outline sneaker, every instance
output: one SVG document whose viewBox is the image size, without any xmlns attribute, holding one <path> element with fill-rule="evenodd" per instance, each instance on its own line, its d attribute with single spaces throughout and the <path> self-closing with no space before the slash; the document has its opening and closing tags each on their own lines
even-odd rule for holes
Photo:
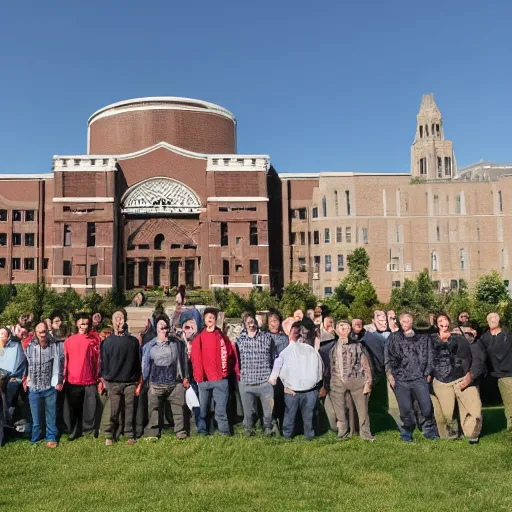
<svg viewBox="0 0 512 512">
<path fill-rule="evenodd" d="M 113 440 L 111 439 L 105 439 L 104 444 L 106 446 L 112 446 L 113 444 Z"/>
<path fill-rule="evenodd" d="M 264 437 L 272 437 L 276 435 L 276 434 L 275 430 L 270 428 L 266 428 L 265 430 L 264 428 Z"/>
<path fill-rule="evenodd" d="M 125 445 L 131 446 L 137 443 L 137 440 L 134 438 L 130 439 L 129 438 L 126 442 L 125 440 Z"/>
<path fill-rule="evenodd" d="M 28 422 L 24 419 L 20 420 L 19 420 L 14 423 L 14 427 L 17 432 L 24 433 L 27 429 Z"/>
<path fill-rule="evenodd" d="M 187 432 L 185 431 L 181 431 L 177 433 L 176 436 L 177 439 L 182 440 L 186 439 L 188 436 Z"/>
<path fill-rule="evenodd" d="M 56 448 L 58 444 L 57 443 L 56 441 L 48 441 L 46 444 L 47 448 L 54 449 Z"/>
</svg>

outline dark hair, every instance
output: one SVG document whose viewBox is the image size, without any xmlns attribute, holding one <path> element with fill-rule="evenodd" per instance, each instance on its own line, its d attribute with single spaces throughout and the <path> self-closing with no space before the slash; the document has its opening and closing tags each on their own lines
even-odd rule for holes
<svg viewBox="0 0 512 512">
<path fill-rule="evenodd" d="M 270 311 L 267 316 L 267 320 L 268 320 L 272 317 L 274 317 L 278 319 L 281 324 L 282 319 L 278 312 L 274 311 Z"/>
<path fill-rule="evenodd" d="M 183 284 L 179 286 L 177 292 L 178 293 L 181 295 L 182 301 L 184 301 L 186 293 L 186 288 Z"/>
<path fill-rule="evenodd" d="M 6 331 L 8 334 L 9 339 L 12 335 L 12 332 L 10 328 L 6 326 L 0 326 L 0 330 L 6 330 Z"/>
<path fill-rule="evenodd" d="M 303 324 L 302 325 L 302 321 L 296 321 L 291 325 L 290 329 L 295 328 L 299 328 L 299 329 L 301 328 Z"/>
<path fill-rule="evenodd" d="M 301 323 L 301 326 L 309 330 L 315 330 L 317 327 L 315 323 L 309 317 L 305 317 L 300 323 Z"/>
<path fill-rule="evenodd" d="M 448 321 L 450 325 L 451 323 L 451 318 L 447 315 L 449 314 L 443 313 L 439 313 L 435 318 L 435 326 L 437 326 L 439 318 L 446 318 Z"/>
<path fill-rule="evenodd" d="M 54 319 L 58 317 L 59 318 L 62 320 L 63 320 L 63 316 L 60 312 L 56 311 L 53 311 L 50 315 L 49 317 L 52 322 L 53 322 Z"/>
<path fill-rule="evenodd" d="M 160 321 L 164 321 L 168 329 L 169 327 L 170 329 L 170 321 L 169 317 L 165 314 L 161 314 L 155 317 L 155 329 Z"/>
<path fill-rule="evenodd" d="M 76 314 L 74 318 L 75 324 L 80 320 L 85 319 L 91 322 L 91 318 L 89 314 L 89 313 L 84 312 L 80 312 Z"/>
<path fill-rule="evenodd" d="M 216 308 L 210 307 L 206 307 L 203 313 L 203 317 L 204 319 L 207 314 L 213 314 L 216 320 L 218 316 L 218 311 Z"/>
</svg>

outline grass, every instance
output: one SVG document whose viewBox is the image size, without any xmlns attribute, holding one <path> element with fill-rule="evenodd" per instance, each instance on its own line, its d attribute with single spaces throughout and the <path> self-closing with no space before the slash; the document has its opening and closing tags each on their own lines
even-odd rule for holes
<svg viewBox="0 0 512 512">
<path fill-rule="evenodd" d="M 57 450 L 48 450 L 43 443 L 32 447 L 25 439 L 8 442 L 0 451 L 3 473 L 0 485 L 0 511 L 139 511 L 154 510 L 191 512 L 200 511 L 380 511 L 512 511 L 512 436 L 503 431 L 504 419 L 502 408 L 489 408 L 484 413 L 484 434 L 479 445 L 471 446 L 465 441 L 441 440 L 430 442 L 417 435 L 415 443 L 401 443 L 396 430 L 384 430 L 382 418 L 373 417 L 378 438 L 374 444 L 366 443 L 357 438 L 340 443 L 332 431 L 308 443 L 300 436 L 291 441 L 258 437 L 247 439 L 239 432 L 232 439 L 216 436 L 178 441 L 166 431 L 162 440 L 153 443 L 142 441 L 130 447 L 120 443 L 108 448 L 99 440 L 85 438 L 69 443 L 64 435 Z"/>
</svg>

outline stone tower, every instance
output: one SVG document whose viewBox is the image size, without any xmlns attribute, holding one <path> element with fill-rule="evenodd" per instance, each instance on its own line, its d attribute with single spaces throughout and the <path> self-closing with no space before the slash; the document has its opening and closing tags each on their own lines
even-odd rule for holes
<svg viewBox="0 0 512 512">
<path fill-rule="evenodd" d="M 415 138 L 411 148 L 411 176 L 421 178 L 428 180 L 444 180 L 451 179 L 456 173 L 456 164 L 453 152 L 453 141 L 445 140 L 442 117 L 441 113 L 436 104 L 432 93 L 423 95 L 419 112 L 417 116 L 417 124 Z"/>
</svg>

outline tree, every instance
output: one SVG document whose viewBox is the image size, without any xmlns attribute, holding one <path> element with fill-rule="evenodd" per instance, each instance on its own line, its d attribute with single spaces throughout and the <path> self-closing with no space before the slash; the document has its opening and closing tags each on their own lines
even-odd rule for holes
<svg viewBox="0 0 512 512">
<path fill-rule="evenodd" d="M 272 295 L 269 290 L 262 290 L 257 288 L 253 288 L 250 293 L 249 300 L 251 307 L 254 311 L 260 311 L 277 310 L 279 304 L 276 296 Z"/>
<path fill-rule="evenodd" d="M 501 276 L 496 271 L 492 271 L 491 274 L 480 277 L 474 288 L 474 297 L 476 301 L 492 304 L 497 304 L 501 302 L 510 300 L 507 288 Z"/>
<path fill-rule="evenodd" d="M 280 311 L 284 318 L 292 316 L 294 311 L 298 309 L 305 311 L 316 307 L 317 303 L 317 298 L 306 283 L 290 282 L 285 287 L 279 305 Z"/>
</svg>

